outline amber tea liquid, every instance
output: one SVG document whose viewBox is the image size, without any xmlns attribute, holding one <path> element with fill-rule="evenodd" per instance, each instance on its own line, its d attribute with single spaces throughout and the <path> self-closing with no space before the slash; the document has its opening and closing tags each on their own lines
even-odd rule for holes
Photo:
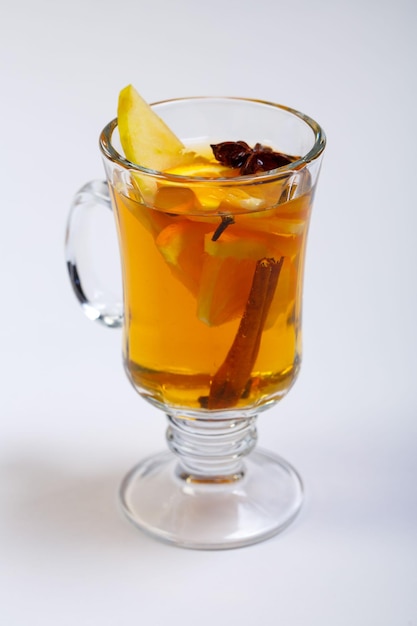
<svg viewBox="0 0 417 626">
<path fill-rule="evenodd" d="M 184 175 L 222 177 L 222 183 L 216 186 L 215 181 L 180 184 L 159 183 L 150 191 L 153 201 L 145 204 L 138 190 L 141 184 L 139 177 L 129 190 L 115 182 L 111 187 L 119 234 L 124 285 L 124 358 L 128 375 L 138 391 L 156 405 L 190 411 L 197 410 L 224 410 L 249 407 L 257 409 L 283 396 L 294 381 L 300 364 L 301 348 L 300 316 L 305 244 L 312 192 L 308 185 L 288 186 L 288 178 L 257 185 L 232 181 L 236 173 L 206 159 L 199 159 L 174 173 Z M 223 184 L 224 178 L 230 176 L 231 186 Z"/>
</svg>

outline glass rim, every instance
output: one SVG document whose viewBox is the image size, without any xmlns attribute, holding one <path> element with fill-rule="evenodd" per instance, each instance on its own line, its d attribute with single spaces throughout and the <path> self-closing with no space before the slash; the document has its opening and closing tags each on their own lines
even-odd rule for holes
<svg viewBox="0 0 417 626">
<path fill-rule="evenodd" d="M 225 177 L 211 178 L 176 174 L 155 170 L 132 162 L 115 149 L 112 143 L 112 136 L 118 124 L 117 117 L 110 121 L 100 133 L 99 144 L 102 154 L 110 161 L 126 169 L 155 178 L 176 183 L 199 183 L 221 185 L 230 185 L 267 182 L 275 180 L 295 171 L 299 171 L 318 158 L 324 150 L 326 145 L 326 136 L 320 125 L 309 116 L 293 108 L 266 100 L 228 96 L 224 97 L 218 96 L 190 96 L 163 100 L 151 103 L 151 107 L 173 103 L 197 101 L 221 101 L 250 103 L 263 105 L 281 110 L 291 114 L 306 123 L 314 133 L 314 145 L 306 154 L 286 165 L 264 172 L 233 177 Z"/>
</svg>

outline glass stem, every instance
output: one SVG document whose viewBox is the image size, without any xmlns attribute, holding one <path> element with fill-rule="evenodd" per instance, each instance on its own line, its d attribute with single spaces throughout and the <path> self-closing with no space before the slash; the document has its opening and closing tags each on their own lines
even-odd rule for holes
<svg viewBox="0 0 417 626">
<path fill-rule="evenodd" d="M 209 483 L 226 483 L 236 481 L 244 476 L 244 464 L 243 459 L 255 447 L 257 438 L 256 424 L 257 416 L 246 418 L 216 419 L 215 415 L 211 414 L 210 420 L 197 420 L 175 417 L 168 414 L 169 423 L 166 435 L 169 448 L 181 460 L 176 474 L 188 482 Z"/>
</svg>

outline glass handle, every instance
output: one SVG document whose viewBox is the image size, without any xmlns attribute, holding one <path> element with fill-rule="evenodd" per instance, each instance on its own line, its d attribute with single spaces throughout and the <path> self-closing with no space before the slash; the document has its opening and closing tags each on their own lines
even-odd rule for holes
<svg viewBox="0 0 417 626">
<path fill-rule="evenodd" d="M 98 321 L 108 327 L 114 328 L 122 326 L 123 320 L 123 307 L 122 298 L 114 294 L 121 291 L 120 264 L 115 258 L 117 247 L 112 209 L 107 183 L 103 181 L 91 181 L 82 187 L 75 196 L 69 214 L 66 232 L 66 259 L 68 272 L 73 290 L 87 317 L 91 320 Z M 111 287 L 111 278 L 116 278 L 116 289 Z M 106 269 L 105 280 L 99 280 Z M 118 275 L 114 276 L 115 267 L 119 270 Z"/>
</svg>

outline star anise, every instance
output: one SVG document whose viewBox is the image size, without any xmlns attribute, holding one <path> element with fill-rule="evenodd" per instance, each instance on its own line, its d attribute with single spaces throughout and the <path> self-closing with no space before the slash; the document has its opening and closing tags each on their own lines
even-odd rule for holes
<svg viewBox="0 0 417 626">
<path fill-rule="evenodd" d="M 256 143 L 253 149 L 245 141 L 238 141 L 236 142 L 229 141 L 216 144 L 211 144 L 214 156 L 223 165 L 234 168 L 240 168 L 240 175 L 250 175 L 262 171 L 267 171 L 281 167 L 290 163 L 291 159 L 287 156 L 281 153 L 273 151 L 271 147 Z"/>
</svg>

